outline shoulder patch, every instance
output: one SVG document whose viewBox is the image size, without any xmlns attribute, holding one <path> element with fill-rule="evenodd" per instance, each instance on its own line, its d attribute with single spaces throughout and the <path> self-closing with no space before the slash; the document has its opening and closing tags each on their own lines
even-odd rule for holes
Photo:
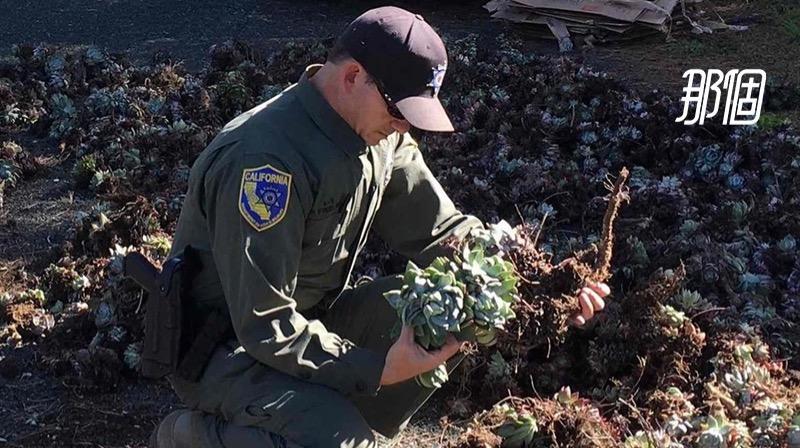
<svg viewBox="0 0 800 448">
<path fill-rule="evenodd" d="M 244 219 L 257 231 L 263 231 L 279 223 L 285 215 L 289 204 L 292 175 L 279 170 L 268 164 L 260 167 L 243 170 L 240 190 L 239 205 L 240 212 Z"/>
</svg>

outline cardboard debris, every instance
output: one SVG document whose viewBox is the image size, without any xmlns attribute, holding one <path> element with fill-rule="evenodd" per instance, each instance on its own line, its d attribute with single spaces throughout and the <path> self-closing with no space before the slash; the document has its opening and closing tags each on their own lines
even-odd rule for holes
<svg viewBox="0 0 800 448">
<path fill-rule="evenodd" d="M 674 12 L 680 0 L 491 0 L 483 6 L 492 13 L 492 17 L 526 25 L 535 33 L 554 37 L 558 40 L 561 51 L 569 51 L 572 47 L 569 35 L 581 35 L 585 37 L 591 37 L 591 41 L 609 41 L 626 39 L 656 32 L 668 33 Z"/>
</svg>

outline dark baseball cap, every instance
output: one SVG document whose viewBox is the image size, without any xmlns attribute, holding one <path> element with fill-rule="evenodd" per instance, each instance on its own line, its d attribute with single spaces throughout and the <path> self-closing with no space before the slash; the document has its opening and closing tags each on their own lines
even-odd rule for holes
<svg viewBox="0 0 800 448">
<path fill-rule="evenodd" d="M 379 84 L 383 91 L 396 106 L 411 125 L 423 130 L 449 132 L 455 130 L 437 96 L 447 67 L 447 53 L 441 38 L 421 16 L 397 7 L 388 6 L 371 9 L 355 19 L 339 38 L 339 45 L 348 52 L 353 59 L 360 63 Z"/>
</svg>

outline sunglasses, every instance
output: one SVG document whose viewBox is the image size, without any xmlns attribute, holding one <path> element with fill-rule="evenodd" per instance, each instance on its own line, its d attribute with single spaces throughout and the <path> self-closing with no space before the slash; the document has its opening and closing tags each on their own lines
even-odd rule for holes
<svg viewBox="0 0 800 448">
<path fill-rule="evenodd" d="M 391 98 L 385 91 L 383 87 L 381 82 L 375 78 L 370 76 L 374 83 L 378 91 L 381 95 L 386 103 L 389 114 L 394 118 L 400 120 L 405 120 L 405 118 L 401 112 Z"/>
</svg>

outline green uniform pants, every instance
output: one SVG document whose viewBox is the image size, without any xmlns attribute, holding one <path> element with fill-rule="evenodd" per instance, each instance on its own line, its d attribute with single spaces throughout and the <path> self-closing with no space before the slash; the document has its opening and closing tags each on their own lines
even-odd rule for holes
<svg viewBox="0 0 800 448">
<path fill-rule="evenodd" d="M 419 387 L 414 380 L 381 388 L 376 396 L 346 397 L 336 390 L 285 374 L 258 362 L 243 351 L 234 340 L 218 347 L 199 382 L 191 383 L 172 377 L 171 382 L 177 394 L 188 407 L 208 413 L 202 439 L 211 447 L 239 448 L 281 446 L 280 436 L 287 441 L 287 446 L 316 447 L 373 447 L 377 444 L 371 429 L 391 438 L 405 427 L 411 417 L 429 397 L 434 390 Z M 381 278 L 353 289 L 347 289 L 320 319 L 329 330 L 363 347 L 385 354 L 394 341 L 389 335 L 397 319 L 396 313 L 382 296 L 385 291 L 400 288 L 400 277 L 393 276 Z M 459 354 L 450 363 L 451 369 L 462 358 Z"/>
</svg>

